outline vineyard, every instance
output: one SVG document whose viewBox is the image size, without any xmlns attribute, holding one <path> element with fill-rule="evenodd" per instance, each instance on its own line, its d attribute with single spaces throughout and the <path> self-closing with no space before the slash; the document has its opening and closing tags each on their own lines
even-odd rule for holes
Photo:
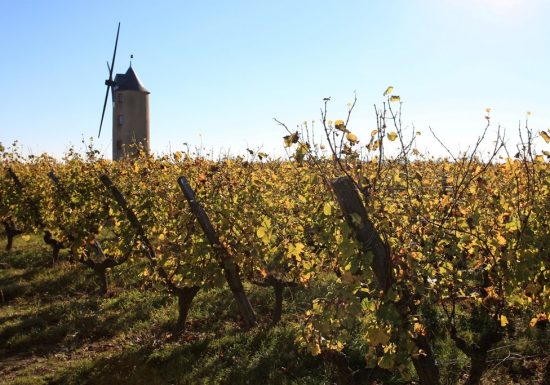
<svg viewBox="0 0 550 385">
<path fill-rule="evenodd" d="M 22 157 L 16 147 L 1 148 L 0 215 L 5 231 L 5 249 L 0 260 L 0 358 L 0 371 L 8 383 L 121 383 L 121 375 L 131 383 L 256 383 L 262 379 L 269 383 L 406 384 L 550 383 L 548 316 L 550 312 L 550 182 L 547 152 L 535 149 L 546 144 L 549 134 L 522 129 L 521 144 L 511 147 L 498 131 L 488 155 L 479 151 L 488 130 L 469 151 L 436 158 L 419 153 L 414 144 L 418 132 L 407 133 L 401 128 L 399 112 L 386 108 L 377 112 L 377 128 L 361 141 L 344 120 L 328 121 L 325 106 L 321 130 L 324 140 L 316 143 L 307 124 L 288 132 L 283 141 L 290 158 L 274 159 L 261 152 L 249 151 L 249 157 L 225 157 L 214 160 L 184 151 L 158 157 L 145 155 L 117 162 L 106 161 L 91 146 L 84 155 L 71 150 L 60 160 L 46 155 Z M 25 366 L 37 355 L 58 368 L 25 371 Z M 71 364 L 86 346 L 97 350 Z"/>
</svg>

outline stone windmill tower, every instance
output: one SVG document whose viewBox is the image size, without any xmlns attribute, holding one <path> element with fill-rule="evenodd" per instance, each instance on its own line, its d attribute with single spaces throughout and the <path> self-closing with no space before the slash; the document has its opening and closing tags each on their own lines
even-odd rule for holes
<svg viewBox="0 0 550 385">
<path fill-rule="evenodd" d="M 149 153 L 150 132 L 149 125 L 149 93 L 142 84 L 134 70 L 131 64 L 125 74 L 116 74 L 113 81 L 112 76 L 115 59 L 120 27 L 119 23 L 113 56 L 111 66 L 107 63 L 109 71 L 109 78 L 104 82 L 107 86 L 99 132 L 100 135 L 103 120 L 105 113 L 109 91 L 111 88 L 112 94 L 113 117 L 112 124 L 112 154 L 113 160 L 118 160 L 124 157 L 137 155 L 138 147 L 139 146 Z"/>
</svg>

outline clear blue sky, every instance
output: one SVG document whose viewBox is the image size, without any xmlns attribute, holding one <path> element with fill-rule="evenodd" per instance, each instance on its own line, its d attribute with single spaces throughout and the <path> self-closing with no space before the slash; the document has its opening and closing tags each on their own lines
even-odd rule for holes
<svg viewBox="0 0 550 385">
<path fill-rule="evenodd" d="M 229 148 L 237 154 L 248 146 L 281 153 L 283 131 L 271 120 L 275 116 L 292 127 L 305 120 L 318 119 L 323 97 L 332 96 L 329 118 L 342 118 L 355 89 L 359 98 L 351 128 L 360 138 L 368 136 L 374 125 L 372 104 L 381 102 L 384 88 L 391 84 L 404 102 L 404 121 L 423 133 L 424 146 L 431 146 L 427 128 L 430 124 L 453 148 L 473 142 L 484 125 L 484 108 L 492 107 L 493 122 L 514 130 L 527 111 L 532 111 L 531 126 L 537 130 L 550 128 L 550 0 L 428 0 L 330 1 L 318 0 L 238 1 L 30 1 L 4 0 L 0 2 L 1 91 L 0 116 L 0 142 L 7 144 L 18 138 L 25 151 L 36 153 L 46 151 L 58 156 L 71 145 L 79 146 L 82 138 L 96 137 L 105 90 L 106 64 L 112 54 L 117 22 L 122 22 L 115 72 L 126 72 L 130 54 L 134 54 L 133 66 L 150 93 L 151 147 L 154 152 L 182 149 L 182 143 L 202 144 L 217 151 Z M 111 116 L 108 110 L 101 139 L 96 144 L 109 157 Z"/>
</svg>

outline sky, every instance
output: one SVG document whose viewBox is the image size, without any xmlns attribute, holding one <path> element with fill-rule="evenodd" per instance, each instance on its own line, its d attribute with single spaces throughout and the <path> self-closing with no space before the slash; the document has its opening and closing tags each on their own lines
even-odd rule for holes
<svg viewBox="0 0 550 385">
<path fill-rule="evenodd" d="M 79 149 L 92 136 L 96 147 L 107 157 L 111 157 L 111 112 L 107 111 L 101 138 L 97 136 L 108 74 L 106 62 L 111 60 L 118 21 L 121 28 L 114 73 L 125 73 L 134 54 L 133 67 L 150 94 L 151 150 L 157 154 L 184 149 L 183 143 L 217 152 L 243 153 L 247 147 L 282 155 L 284 130 L 273 121 L 275 117 L 292 128 L 304 121 L 319 120 L 323 97 L 330 97 L 328 118 L 345 119 L 348 104 L 356 94 L 358 99 L 349 127 L 364 143 L 375 126 L 373 105 L 384 102 L 383 91 L 391 84 L 403 102 L 403 124 L 423 133 L 417 145 L 437 154 L 436 144 L 429 134 L 430 126 L 451 149 L 464 149 L 475 141 L 485 125 L 485 108 L 490 107 L 492 125 L 506 127 L 512 140 L 518 125 L 530 110 L 529 126 L 536 131 L 550 127 L 550 0 L 387 0 L 167 1 L 0 0 L 0 86 L 0 142 L 7 146 L 18 139 L 25 154 L 49 153 L 58 157 L 72 145 Z"/>
</svg>

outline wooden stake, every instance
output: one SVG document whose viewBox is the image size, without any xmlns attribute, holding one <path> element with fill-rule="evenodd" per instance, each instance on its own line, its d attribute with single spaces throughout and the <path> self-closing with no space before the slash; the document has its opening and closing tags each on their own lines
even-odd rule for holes
<svg viewBox="0 0 550 385">
<path fill-rule="evenodd" d="M 216 232 L 207 214 L 202 206 L 196 199 L 195 194 L 184 175 L 177 179 L 179 185 L 190 206 L 192 212 L 197 219 L 216 255 L 224 271 L 226 280 L 234 296 L 242 316 L 247 327 L 251 327 L 255 325 L 256 319 L 253 309 L 247 297 L 239 275 L 238 268 L 228 250 L 222 245 Z"/>
</svg>

